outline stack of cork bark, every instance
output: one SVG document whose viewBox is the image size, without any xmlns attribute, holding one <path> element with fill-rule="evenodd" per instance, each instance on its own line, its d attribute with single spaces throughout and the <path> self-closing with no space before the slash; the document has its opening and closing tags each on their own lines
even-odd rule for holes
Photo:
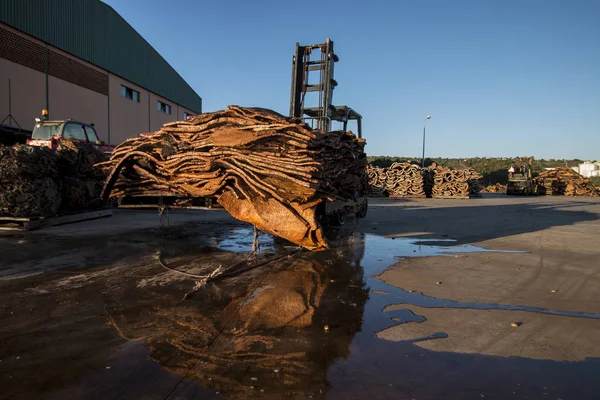
<svg viewBox="0 0 600 400">
<path fill-rule="evenodd" d="M 553 195 L 578 196 L 591 196 L 595 197 L 600 196 L 599 190 L 587 179 L 570 168 L 563 167 L 559 167 L 552 170 L 542 172 L 536 179 L 536 184 L 538 185 L 540 194 Z"/>
<path fill-rule="evenodd" d="M 426 168 L 422 168 L 421 173 L 423 178 L 423 182 L 424 190 L 427 196 L 428 197 L 432 197 L 433 193 L 435 169 L 436 165 L 435 163 L 431 166 Z"/>
<path fill-rule="evenodd" d="M 480 181 L 483 177 L 474 170 L 470 168 L 458 170 L 454 170 L 436 165 L 432 170 L 434 175 L 434 183 L 432 191 L 433 197 L 444 198 L 449 198 L 453 197 L 462 198 L 467 198 L 471 195 L 477 195 L 481 190 L 481 186 Z"/>
<path fill-rule="evenodd" d="M 387 176 L 386 174 L 387 168 L 375 167 L 369 164 L 366 169 L 366 171 L 369 181 L 369 195 L 374 196 L 387 196 L 386 186 Z"/>
<path fill-rule="evenodd" d="M 417 165 L 412 164 L 405 162 L 403 163 L 395 162 L 388 169 L 373 167 L 369 167 L 367 171 L 370 179 L 371 192 L 376 194 L 385 193 L 392 197 L 408 197 L 425 198 L 426 194 L 424 188 L 424 182 L 421 168 Z"/>
<path fill-rule="evenodd" d="M 46 147 L 35 147 L 18 144 L 8 147 L 0 146 L 0 216 L 17 218 L 49 217 L 92 210 L 103 206 L 100 197 L 105 177 L 101 169 L 95 166 L 107 158 L 103 153 L 97 150 L 90 144 L 82 144 L 68 139 L 62 140 L 57 151 Z"/>
<path fill-rule="evenodd" d="M 117 147 L 109 161 L 103 165 L 109 173 L 102 197 L 170 196 L 185 197 L 216 197 L 219 204 L 237 219 L 251 223 L 259 229 L 288 240 L 311 250 L 322 250 L 329 247 L 317 220 L 316 209 L 324 200 L 354 200 L 366 190 L 365 179 L 366 155 L 364 151 L 365 141 L 349 133 L 334 132 L 326 133 L 312 129 L 307 125 L 267 109 L 230 106 L 226 110 L 202 114 L 189 120 L 165 124 L 159 131 L 128 140 Z"/>
</svg>

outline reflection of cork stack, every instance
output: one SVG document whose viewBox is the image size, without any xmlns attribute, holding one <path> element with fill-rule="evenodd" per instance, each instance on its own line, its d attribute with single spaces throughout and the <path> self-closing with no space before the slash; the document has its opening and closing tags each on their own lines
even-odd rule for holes
<svg viewBox="0 0 600 400">
<path fill-rule="evenodd" d="M 170 372 L 190 378 L 220 392 L 227 398 L 247 398 L 251 397 L 274 398 L 301 396 L 321 397 L 328 385 L 326 374 L 328 366 L 336 360 L 347 356 L 354 333 L 361 329 L 363 307 L 369 293 L 363 286 L 361 268 L 342 259 L 333 268 L 324 266 L 325 257 L 317 254 L 309 254 L 279 264 L 255 287 L 259 280 L 240 277 L 225 280 L 203 291 L 177 307 L 159 310 L 134 321 L 128 320 L 122 328 L 145 337 L 152 357 Z M 337 257 L 329 254 L 328 264 Z M 327 332 L 324 328 L 325 324 L 331 327 Z"/>
</svg>

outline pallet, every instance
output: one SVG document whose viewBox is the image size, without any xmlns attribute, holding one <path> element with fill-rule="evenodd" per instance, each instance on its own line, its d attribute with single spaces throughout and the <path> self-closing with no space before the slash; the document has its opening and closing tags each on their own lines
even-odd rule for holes
<svg viewBox="0 0 600 400">
<path fill-rule="evenodd" d="M 437 199 L 469 199 L 475 196 L 432 196 L 432 198 Z M 478 197 L 480 197 L 479 195 Z"/>
<path fill-rule="evenodd" d="M 223 207 L 218 204 L 215 197 L 184 198 L 172 196 L 132 196 L 119 199 L 118 206 L 119 208 L 130 209 L 155 209 L 162 207 L 169 209 L 204 210 L 222 209 Z"/>
<path fill-rule="evenodd" d="M 390 195 L 389 198 L 394 199 L 405 199 L 403 198 L 410 199 L 425 199 L 426 197 L 426 195 Z"/>
<path fill-rule="evenodd" d="M 99 210 L 97 211 L 87 212 L 46 218 L 42 217 L 25 218 L 15 217 L 0 217 L 0 233 L 23 232 L 54 226 L 78 222 L 100 218 L 109 217 L 113 215 L 113 210 Z"/>
</svg>

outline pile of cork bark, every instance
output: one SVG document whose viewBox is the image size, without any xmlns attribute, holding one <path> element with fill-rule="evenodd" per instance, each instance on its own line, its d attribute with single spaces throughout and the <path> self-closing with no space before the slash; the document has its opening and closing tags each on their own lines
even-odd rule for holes
<svg viewBox="0 0 600 400">
<path fill-rule="evenodd" d="M 18 144 L 11 146 L 0 146 L 0 216 L 25 218 L 36 217 L 49 217 L 91 210 L 101 207 L 100 194 L 104 184 L 105 174 L 96 165 L 108 158 L 103 153 L 93 148 L 92 144 L 83 144 L 68 139 L 62 140 L 57 151 L 44 147 L 35 147 Z"/>
<path fill-rule="evenodd" d="M 288 240 L 311 250 L 321 250 L 329 247 L 317 219 L 316 208 L 325 200 L 354 200 L 368 191 L 365 179 L 366 155 L 364 151 L 365 141 L 356 137 L 351 133 L 332 132 L 328 133 L 312 129 L 304 123 L 285 117 L 271 110 L 230 106 L 225 110 L 198 115 L 189 120 L 165 124 L 162 129 L 126 141 L 116 148 L 110 160 L 102 165 L 108 174 L 103 196 L 120 198 L 142 196 L 214 197 L 234 218 L 251 223 L 259 229 Z"/>
<path fill-rule="evenodd" d="M 372 166 L 370 163 L 366 168 L 366 172 L 369 182 L 369 195 L 374 196 L 387 196 L 386 186 L 387 176 L 386 174 L 387 168 L 378 167 Z"/>
<path fill-rule="evenodd" d="M 453 170 L 433 164 L 432 166 L 425 168 L 405 162 L 392 164 L 389 168 L 382 168 L 370 166 L 367 169 L 371 194 L 386 195 L 392 197 L 414 197 L 418 198 L 431 197 L 467 197 L 478 194 L 482 188 L 480 182 L 482 176 L 472 169 Z"/>
<path fill-rule="evenodd" d="M 367 171 L 372 194 L 383 194 L 392 197 L 407 197 L 426 198 L 426 193 L 424 187 L 423 171 L 419 166 L 405 162 L 395 162 L 388 168 L 383 168 L 368 166 Z"/>
<path fill-rule="evenodd" d="M 595 197 L 600 196 L 599 190 L 587 179 L 570 168 L 562 167 L 558 167 L 554 169 L 542 172 L 535 180 L 540 194 L 551 195 L 580 196 L 591 196 Z"/>
<path fill-rule="evenodd" d="M 446 198 L 451 197 L 466 198 L 472 195 L 477 195 L 481 190 L 481 182 L 482 176 L 471 168 L 453 170 L 449 168 L 434 165 L 430 168 L 433 172 L 433 180 L 432 197 L 436 198 Z"/>
<path fill-rule="evenodd" d="M 506 193 L 507 189 L 507 186 L 499 183 L 494 184 L 496 185 L 489 185 L 482 189 L 482 192 L 491 193 Z"/>
</svg>

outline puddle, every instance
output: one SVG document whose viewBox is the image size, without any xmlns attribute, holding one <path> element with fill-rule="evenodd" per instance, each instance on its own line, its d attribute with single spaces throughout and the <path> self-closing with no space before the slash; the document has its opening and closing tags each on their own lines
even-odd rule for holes
<svg viewBox="0 0 600 400">
<path fill-rule="evenodd" d="M 600 319 L 600 314 L 562 311 L 515 305 L 507 305 L 488 303 L 461 302 L 427 296 L 419 292 L 410 292 L 404 289 L 389 285 L 376 277 L 383 272 L 390 266 L 408 257 L 448 256 L 461 257 L 463 253 L 510 253 L 523 254 L 523 251 L 490 250 L 470 245 L 444 246 L 439 243 L 450 243 L 456 241 L 449 239 L 444 240 L 436 239 L 427 240 L 408 238 L 399 238 L 393 239 L 372 235 L 365 235 L 363 240 L 366 251 L 362 261 L 368 285 L 374 291 L 375 295 L 371 302 L 376 308 L 382 310 L 389 304 L 399 304 L 414 305 L 427 308 L 462 308 L 484 310 L 509 310 L 535 312 L 553 315 Z M 384 295 L 376 292 L 386 292 Z"/>
<path fill-rule="evenodd" d="M 216 248 L 222 250 L 241 252 L 249 252 L 252 250 L 254 230 L 248 227 L 238 227 L 230 230 L 221 238 L 215 238 L 213 243 Z M 259 248 L 261 252 L 273 252 L 275 249 L 275 241 L 272 235 L 259 232 L 258 238 Z"/>
<path fill-rule="evenodd" d="M 336 241 L 332 249 L 317 253 L 305 252 L 273 262 L 239 275 L 211 283 L 185 302 L 180 297 L 194 284 L 193 280 L 158 279 L 157 275 L 169 273 L 159 269 L 154 258 L 133 269 L 121 264 L 124 251 L 105 268 L 121 268 L 108 274 L 90 274 L 75 285 L 61 276 L 61 291 L 30 291 L 37 294 L 26 304 L 5 294 L 12 315 L 0 321 L 0 386 L 11 397 L 96 396 L 102 398 L 303 398 L 482 398 L 595 398 L 600 360 L 564 363 L 513 357 L 504 358 L 479 355 L 429 351 L 418 346 L 423 341 L 445 340 L 447 334 L 442 332 L 398 342 L 378 338 L 376 334 L 394 325 L 423 322 L 425 318 L 405 308 L 382 312 L 388 304 L 437 308 L 516 310 L 573 317 L 600 318 L 598 314 L 572 313 L 519 306 L 448 301 L 387 285 L 375 276 L 405 257 L 456 256 L 492 251 L 468 245 L 454 245 L 451 239 L 384 238 L 375 235 L 354 234 Z M 201 226 L 164 238 L 148 237 L 148 250 L 160 243 L 170 264 L 180 269 L 214 266 L 243 257 L 252 249 L 253 228 L 233 227 L 207 231 Z M 279 252 L 288 245 L 262 233 L 258 238 L 262 252 Z M 48 393 L 49 381 L 62 384 L 59 390 Z M 54 366 L 68 364 L 69 373 L 65 374 Z M 63 343 L 58 350 L 49 343 Z M 16 336 L 15 329 L 26 334 Z"/>
<path fill-rule="evenodd" d="M 572 313 L 517 306 L 456 302 L 427 296 L 388 285 L 375 277 L 403 258 L 438 256 L 461 257 L 469 253 L 494 251 L 469 245 L 454 245 L 451 239 L 418 240 L 410 238 L 389 239 L 374 235 L 354 234 L 337 241 L 332 249 L 319 253 L 304 253 L 291 260 L 234 280 L 226 280 L 208 288 L 189 303 L 184 316 L 176 313 L 160 317 L 172 321 L 167 337 L 149 339 L 149 347 L 156 349 L 150 356 L 168 371 L 194 381 L 229 398 L 277 397 L 283 394 L 299 398 L 362 398 L 373 393 L 398 397 L 398 368 L 411 368 L 410 378 L 401 384 L 411 388 L 411 381 L 428 380 L 430 389 L 426 390 L 427 397 L 444 387 L 438 374 L 447 374 L 448 363 L 473 363 L 456 369 L 468 376 L 485 376 L 474 365 L 490 365 L 506 374 L 514 368 L 543 368 L 549 375 L 564 374 L 555 362 L 547 366 L 543 362 L 525 359 L 511 360 L 477 355 L 436 353 L 417 348 L 416 343 L 447 338 L 445 331 L 397 342 L 377 338 L 376 333 L 399 324 L 424 322 L 424 318 L 406 309 L 382 311 L 389 304 L 400 304 L 407 306 L 514 310 L 593 318 L 599 318 L 596 314 Z M 509 384 L 500 391 L 543 395 L 543 386 L 554 383 L 545 376 L 530 377 L 538 383 L 521 390 L 522 373 L 507 377 Z M 245 253 L 251 250 L 252 229 L 237 229 L 234 235 L 216 245 L 220 249 Z M 490 384 L 477 390 L 489 398 L 499 391 L 499 385 Z M 201 326 L 191 326 L 181 321 L 202 321 Z M 265 247 L 276 245 L 265 236 Z M 501 251 L 505 253 L 522 253 L 518 251 Z"/>
</svg>

